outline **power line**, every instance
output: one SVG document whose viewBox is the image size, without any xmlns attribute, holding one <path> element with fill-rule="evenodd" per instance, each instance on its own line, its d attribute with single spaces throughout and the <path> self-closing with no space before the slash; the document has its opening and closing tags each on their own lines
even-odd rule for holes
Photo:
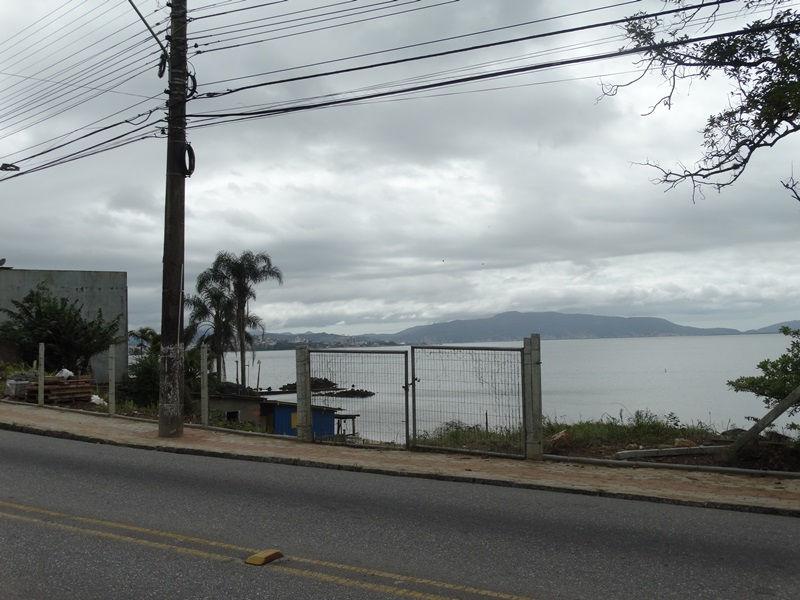
<svg viewBox="0 0 800 600">
<path fill-rule="evenodd" d="M 161 94 L 158 94 L 145 99 L 123 108 L 82 126 L 76 128 L 72 130 L 49 139 L 31 145 L 0 157 L 0 160 L 5 160 L 33 149 L 61 140 L 105 121 L 138 106 L 156 98 Z M 147 114 L 152 113 L 160 107 L 155 107 L 146 112 L 135 115 L 114 124 L 114 126 L 119 126 L 129 122 Z M 21 162 L 27 159 L 18 159 L 14 162 Z"/>
<path fill-rule="evenodd" d="M 1 46 L 9 42 L 15 38 L 21 35 L 26 31 L 60 10 L 72 2 L 74 0 L 66 0 L 64 3 L 38 19 L 4 40 L 0 42 L 0 46 Z M 84 0 L 83 3 L 84 3 L 89 0 Z"/>
<path fill-rule="evenodd" d="M 86 67 L 81 71 L 73 74 L 56 84 L 47 85 L 31 96 L 19 98 L 34 87 L 18 91 L 7 98 L 3 110 L 8 110 L 21 104 L 25 104 L 26 108 L 24 112 L 28 112 L 34 108 L 42 105 L 42 103 L 34 104 L 43 98 L 49 98 L 49 102 L 56 100 L 63 100 L 63 97 L 58 95 L 60 85 L 87 85 L 100 82 L 109 75 L 99 76 L 100 72 L 117 71 L 147 59 L 157 53 L 145 49 L 130 55 L 130 51 L 145 44 L 146 37 L 136 42 L 109 56 L 102 58 Z M 99 57 L 131 39 L 145 35 L 141 32 L 90 56 L 88 60 Z M 77 62 L 62 69 L 50 77 L 57 77 L 71 71 L 84 64 L 83 62 Z M 120 60 L 114 60 L 123 55 L 128 55 Z"/>
<path fill-rule="evenodd" d="M 289 0 L 273 0 L 275 1 L 259 4 L 254 6 L 248 7 L 227 11 L 196 17 L 191 18 L 190 21 L 195 21 L 197 20 L 215 17 L 222 16 L 234 13 L 270 6 L 287 2 Z"/>
<path fill-rule="evenodd" d="M 703 4 L 677 8 L 658 12 L 617 19 L 524 36 L 420 55 L 389 60 L 380 62 L 317 73 L 286 78 L 239 87 L 218 92 L 207 92 L 198 96 L 197 99 L 219 97 L 246 90 L 269 86 L 361 71 L 453 55 L 528 41 L 612 26 L 655 17 L 684 12 L 712 5 L 703 3 Z M 718 0 L 712 4 L 725 4 L 736 0 Z"/>
<path fill-rule="evenodd" d="M 797 24 L 797 22 L 773 24 L 761 27 L 748 28 L 722 33 L 683 39 L 599 54 L 560 60 L 479 74 L 432 83 L 364 95 L 354 98 L 348 98 L 271 110 L 209 114 L 198 113 L 186 115 L 193 118 L 202 117 L 213 117 L 217 118 L 259 116 L 297 112 L 310 109 L 334 106 L 360 101 L 393 96 L 447 86 L 467 83 L 509 75 L 526 73 L 553 67 L 593 62 L 637 54 L 649 51 L 689 45 L 690 44 L 782 28 Z"/>
<path fill-rule="evenodd" d="M 33 73 L 25 73 L 34 77 L 47 74 L 53 67 L 62 66 L 59 71 L 49 74 L 48 78 L 56 78 L 78 67 L 83 67 L 88 70 L 91 66 L 85 68 L 84 64 L 133 39 L 142 36 L 142 32 L 138 32 L 94 54 L 66 67 L 62 67 L 67 60 L 80 55 L 91 48 L 103 42 L 137 23 L 137 21 L 132 21 L 127 25 L 112 32 L 103 38 L 96 40 L 66 56 L 60 56 L 59 60 L 44 67 Z M 25 93 L 29 92 L 40 86 L 36 84 L 21 88 L 9 96 L 8 92 L 19 85 L 18 82 L 0 91 L 6 93 L 5 104 Z M 27 66 L 28 68 L 50 57 L 47 56 Z M 135 44 L 124 49 L 126 51 L 134 48 L 140 44 Z M 107 61 L 114 58 L 113 56 L 103 59 Z M 55 51 L 60 54 L 63 48 Z M 50 87 L 45 90 L 53 89 Z"/>
<path fill-rule="evenodd" d="M 303 31 L 246 42 L 204 50 L 196 50 L 192 56 L 253 45 L 285 38 L 298 36 L 360 23 L 383 19 L 403 14 L 411 13 L 456 3 L 461 0 L 447 0 L 435 4 L 374 16 L 316 28 Z M 298 27 L 298 25 L 288 27 L 281 30 Z"/>
<path fill-rule="evenodd" d="M 19 36 L 23 32 L 37 24 L 47 17 L 53 14 L 68 4 L 71 0 L 68 1 L 44 17 L 27 26 L 20 31 L 3 41 L 0 45 L 8 42 L 15 37 Z M 88 0 L 82 0 L 78 5 L 74 6 L 64 14 L 67 14 L 75 10 L 80 6 L 90 1 Z M 24 40 L 20 40 L 5 49 L 0 51 L 0 54 L 7 52 L 11 48 L 12 48 Z M 42 26 L 42 29 L 48 26 L 57 20 L 57 16 L 53 21 Z M 62 18 L 65 15 L 61 15 Z"/>
<path fill-rule="evenodd" d="M 35 54 L 49 50 L 49 46 L 43 46 L 42 43 L 53 35 L 57 34 L 76 22 L 87 19 L 84 23 L 69 31 L 51 43 L 57 42 L 71 34 L 92 23 L 88 19 L 89 15 L 115 0 L 103 0 L 102 2 L 85 13 L 80 15 L 65 25 L 37 40 L 29 46 L 24 49 L 19 51 L 8 58 L 5 58 L 4 61 L 12 60 L 32 48 L 36 48 L 32 54 Z M 103 16 L 118 7 L 123 0 L 117 0 L 117 4 L 112 6 L 99 16 Z M 23 60 L 24 58 L 12 64 L 5 64 L 5 68 L 10 68 Z"/>
<path fill-rule="evenodd" d="M 206 32 L 241 26 L 245 23 L 237 23 L 204 30 L 197 31 L 189 38 L 190 42 L 195 40 L 211 38 L 222 38 L 214 43 L 223 43 L 239 39 L 243 39 L 275 31 L 279 31 L 282 29 L 275 29 L 241 36 L 229 37 L 222 37 L 247 31 L 261 30 L 268 27 L 295 22 L 305 21 L 321 17 L 345 13 L 362 14 L 375 11 L 368 10 L 358 13 L 353 11 L 381 6 L 385 9 L 392 7 L 387 5 L 398 6 L 399 0 L 383 0 L 370 4 L 340 9 L 322 13 L 259 25 L 215 33 Z M 316 10 L 320 10 L 324 7 L 271 16 L 251 21 L 250 23 L 258 21 L 272 21 L 283 16 Z M 347 0 L 346 2 L 336 3 L 332 6 L 347 4 L 357 0 Z M 411 0 L 399 5 L 415 3 L 422 0 Z M 335 19 L 325 19 L 315 22 L 322 22 Z M 340 16 L 335 18 L 344 18 Z"/>
<path fill-rule="evenodd" d="M 99 90 L 124 95 L 146 98 L 147 96 L 139 94 L 124 92 L 112 89 L 106 89 L 88 86 L 72 84 L 60 81 L 56 81 L 48 79 L 38 78 L 0 71 L 0 75 L 4 75 L 19 78 L 26 80 L 31 80 L 39 82 L 56 84 L 65 86 L 98 91 Z"/>
<path fill-rule="evenodd" d="M 274 74 L 340 62 L 408 49 L 486 34 L 550 21 L 614 8 L 639 2 L 643 0 L 628 0 L 626 1 L 594 8 L 537 19 L 468 33 L 395 47 L 311 63 L 249 75 L 218 80 L 205 83 L 198 87 L 205 87 L 217 84 Z"/>
<path fill-rule="evenodd" d="M 265 17 L 220 26 L 197 30 L 193 33 L 204 33 L 253 23 L 270 20 L 277 18 L 316 11 L 355 2 L 359 0 L 344 0 L 311 8 L 310 8 L 282 13 Z"/>
<path fill-rule="evenodd" d="M 50 114 L 32 123 L 30 123 L 9 133 L 0 136 L 0 141 L 23 131 L 28 128 L 58 116 L 74 108 L 100 96 L 108 92 L 101 91 L 88 98 L 83 99 L 59 110 L 56 113 Z M 129 81 L 152 69 L 150 64 L 143 69 L 126 78 L 120 85 Z M 45 111 L 41 111 L 26 118 L 21 121 L 17 121 L 1 129 L 7 129 L 37 116 Z M 128 75 L 128 72 L 122 76 Z"/>
</svg>

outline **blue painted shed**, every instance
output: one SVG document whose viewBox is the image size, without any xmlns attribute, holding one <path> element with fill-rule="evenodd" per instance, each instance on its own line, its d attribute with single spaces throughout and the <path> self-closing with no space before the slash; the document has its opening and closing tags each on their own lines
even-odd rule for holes
<svg viewBox="0 0 800 600">
<path fill-rule="evenodd" d="M 261 416 L 266 417 L 266 431 L 273 434 L 292 436 L 297 436 L 297 403 L 267 400 L 261 402 Z M 334 416 L 341 408 L 336 408 L 312 405 L 312 430 L 315 439 L 324 439 L 333 437 L 335 432 L 335 421 Z"/>
</svg>

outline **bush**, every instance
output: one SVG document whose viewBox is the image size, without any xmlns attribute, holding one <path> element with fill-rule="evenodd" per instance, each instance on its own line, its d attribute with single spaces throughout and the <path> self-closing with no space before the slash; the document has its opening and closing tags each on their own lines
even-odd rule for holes
<svg viewBox="0 0 800 600">
<path fill-rule="evenodd" d="M 0 309 L 9 319 L 0 326 L 0 339 L 15 346 L 22 360 L 28 364 L 38 360 L 38 343 L 45 343 L 45 368 L 51 371 L 66 368 L 76 373 L 83 373 L 88 367 L 91 357 L 108 349 L 116 341 L 121 315 L 107 322 L 99 309 L 94 319 L 88 320 L 81 315 L 83 306 L 77 301 L 54 297 L 47 287 L 42 284 L 30 291 L 21 301 L 12 301 L 13 309 Z"/>
<path fill-rule="evenodd" d="M 762 374 L 757 376 L 744 376 L 727 382 L 727 385 L 737 392 L 745 391 L 753 393 L 763 398 L 766 406 L 770 407 L 787 396 L 800 385 L 800 330 L 787 327 L 782 327 L 780 331 L 791 339 L 787 352 L 774 360 L 765 359 L 757 365 Z M 800 405 L 796 405 L 790 410 L 789 415 L 797 414 L 800 410 Z"/>
</svg>

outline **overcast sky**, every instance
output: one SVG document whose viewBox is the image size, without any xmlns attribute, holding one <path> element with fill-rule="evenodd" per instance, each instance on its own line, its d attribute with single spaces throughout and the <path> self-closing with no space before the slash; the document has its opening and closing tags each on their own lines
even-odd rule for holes
<svg viewBox="0 0 800 600">
<path fill-rule="evenodd" d="M 555 69 L 434 92 L 438 96 L 333 108 L 190 131 L 198 168 L 187 184 L 186 262 L 187 288 L 220 250 L 268 252 L 285 273 L 285 285 L 263 284 L 253 307 L 271 331 L 387 332 L 440 320 L 485 316 L 508 310 L 552 310 L 628 316 L 661 316 L 686 325 L 750 328 L 799 317 L 800 257 L 797 240 L 800 206 L 781 190 L 779 179 L 790 173 L 800 142 L 791 139 L 755 159 L 736 187 L 693 201 L 687 187 L 669 193 L 649 182 L 655 173 L 632 163 L 649 159 L 671 164 L 699 157 L 702 127 L 708 115 L 723 108 L 730 89 L 715 79 L 680 91 L 675 108 L 641 116 L 664 89 L 654 77 L 598 103 L 599 81 L 622 82 L 632 75 L 608 75 L 636 68 L 631 59 Z M 130 326 L 159 325 L 162 247 L 165 141 L 157 138 L 0 184 L 0 252 L 14 268 L 128 271 Z M 98 41 L 82 58 L 142 30 L 126 0 L 72 0 L 73 11 L 48 27 L 35 26 L 10 42 L 3 42 L 65 0 L 4 0 L 0 5 L 0 158 L 129 106 L 166 88 L 154 69 L 60 115 L 52 114 L 82 89 L 59 87 L 61 96 L 23 87 L 36 84 L 8 74 L 47 78 L 76 51 Z M 203 92 L 270 79 L 278 75 L 208 86 L 210 82 L 517 23 L 610 3 L 601 1 L 462 0 L 455 3 L 190 58 Z M 613 50 L 624 45 L 618 38 L 585 48 L 563 48 L 620 34 L 620 29 L 602 29 L 410 64 L 259 89 L 222 98 L 189 102 L 190 113 L 327 94 L 503 59 L 513 66 Z M 291 73 L 307 73 L 589 23 L 662 6 L 646 0 L 630 6 Z M 279 5 L 191 22 L 192 31 L 334 3 L 320 0 L 290 0 Z M 137 0 L 153 23 L 167 15 L 157 0 Z M 426 0 L 362 15 L 376 16 L 438 2 Z M 159 104 L 157 98 L 121 113 L 127 118 Z M 94 87 L 112 87 L 108 80 L 81 81 Z M 438 95 L 495 87 L 506 89 L 454 95 Z M 378 0 L 357 0 L 355 8 L 375 4 Z M 190 9 L 214 0 L 189 0 Z"/>
</svg>

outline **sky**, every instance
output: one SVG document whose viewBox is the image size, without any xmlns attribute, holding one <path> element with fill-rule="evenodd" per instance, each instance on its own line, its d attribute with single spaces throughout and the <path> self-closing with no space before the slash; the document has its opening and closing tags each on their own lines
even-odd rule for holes
<svg viewBox="0 0 800 600">
<path fill-rule="evenodd" d="M 600 82 L 621 83 L 635 77 L 635 57 L 552 69 L 433 91 L 422 97 L 402 97 L 189 130 L 198 165 L 186 188 L 186 289 L 219 251 L 266 251 L 284 272 L 284 284 L 260 284 L 251 310 L 263 318 L 267 331 L 392 332 L 415 325 L 453 319 L 483 317 L 505 311 L 556 311 L 628 316 L 656 316 L 693 326 L 753 328 L 798 317 L 800 204 L 785 194 L 778 181 L 791 173 L 800 139 L 790 139 L 757 156 L 736 186 L 694 200 L 687 186 L 669 192 L 652 182 L 655 173 L 640 162 L 692 163 L 700 156 L 701 130 L 709 115 L 723 109 L 731 89 L 719 77 L 679 88 L 673 108 L 642 116 L 665 91 L 655 75 L 600 101 Z M 273 71 L 615 4 L 609 1 L 423 0 L 357 0 L 327 9 L 334 1 L 292 0 L 250 10 L 257 0 L 188 0 L 193 17 L 245 7 L 249 10 L 191 21 L 188 34 L 209 50 L 224 46 L 218 33 L 266 24 L 272 28 L 226 35 L 260 43 L 190 56 L 201 93 L 265 81 L 592 23 L 663 7 L 660 1 L 646 1 L 426 46 L 225 83 L 220 80 Z M 156 76 L 158 48 L 124 0 L 6 0 L 0 4 L 0 163 L 32 154 L 27 148 L 121 111 L 93 128 L 129 117 L 134 124 L 162 117 L 165 80 Z M 165 140 L 149 140 L 0 183 L 0 254 L 15 268 L 127 271 L 129 285 L 130 326 L 159 325 L 163 223 Z M 190 114 L 332 94 L 453 69 L 516 66 L 619 49 L 624 45 L 619 27 L 592 30 L 417 62 L 264 87 L 187 104 Z M 167 15 L 163 0 L 137 0 L 153 27 Z M 375 16 L 380 18 L 301 34 L 297 32 Z M 733 29 L 742 17 L 732 14 L 717 27 Z M 136 47 L 126 51 L 125 38 L 136 35 Z M 97 58 L 90 55 L 118 43 L 115 49 Z M 125 123 L 106 137 L 135 127 Z M 59 6 L 53 17 L 33 24 Z M 127 71 L 142 73 L 124 82 Z"/>
</svg>

